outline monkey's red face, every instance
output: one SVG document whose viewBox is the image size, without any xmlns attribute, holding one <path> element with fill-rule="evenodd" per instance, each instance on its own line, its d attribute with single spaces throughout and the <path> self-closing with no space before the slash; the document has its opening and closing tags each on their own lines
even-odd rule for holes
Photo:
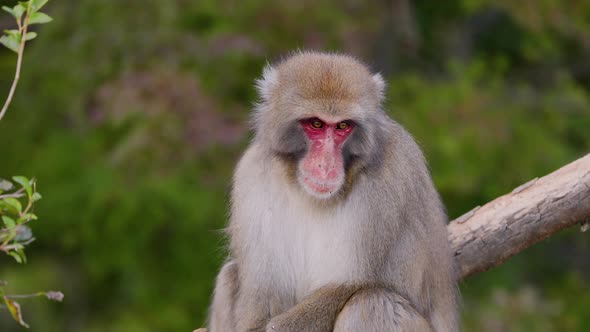
<svg viewBox="0 0 590 332">
<path fill-rule="evenodd" d="M 350 121 L 328 122 L 318 118 L 311 118 L 300 121 L 301 125 L 306 135 L 310 142 L 308 153 L 304 156 L 299 165 L 299 181 L 309 193 L 319 198 L 328 198 L 337 193 L 344 183 L 345 177 L 345 173 L 342 146 L 354 129 L 354 123 Z"/>
</svg>

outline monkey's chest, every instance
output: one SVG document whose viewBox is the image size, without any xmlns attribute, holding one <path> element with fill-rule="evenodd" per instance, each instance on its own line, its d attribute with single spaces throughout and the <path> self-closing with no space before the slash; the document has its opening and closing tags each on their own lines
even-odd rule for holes
<svg viewBox="0 0 590 332">
<path fill-rule="evenodd" d="M 234 209 L 233 222 L 240 232 L 240 239 L 234 239 L 236 247 L 240 248 L 240 254 L 247 260 L 243 263 L 256 268 L 249 270 L 253 280 L 263 283 L 268 287 L 278 287 L 281 293 L 300 299 L 319 287 L 330 284 L 335 284 L 364 279 L 362 267 L 358 262 L 363 260 L 362 240 L 359 222 L 367 212 L 352 207 L 345 209 L 327 211 L 318 211 L 317 206 L 310 205 L 308 201 L 279 181 L 280 177 L 272 174 L 266 177 L 260 177 L 259 181 L 265 185 L 254 188 L 235 201 Z"/>
<path fill-rule="evenodd" d="M 272 233 L 274 238 L 268 240 L 277 244 L 279 248 L 273 248 L 276 254 L 272 256 L 271 265 L 279 268 L 273 270 L 277 273 L 277 278 L 284 278 L 283 283 L 289 287 L 298 300 L 307 295 L 316 289 L 329 284 L 337 284 L 352 281 L 359 278 L 362 271 L 356 261 L 358 256 L 356 251 L 358 238 L 355 232 L 347 227 L 350 221 L 343 217 L 336 215 L 330 218 L 308 215 L 296 220 L 287 216 L 276 219 L 275 229 Z"/>
</svg>

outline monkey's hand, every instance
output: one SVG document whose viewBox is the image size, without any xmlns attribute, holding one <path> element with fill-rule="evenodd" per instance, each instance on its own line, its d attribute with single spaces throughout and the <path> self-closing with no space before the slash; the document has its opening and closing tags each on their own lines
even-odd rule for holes
<svg viewBox="0 0 590 332">
<path fill-rule="evenodd" d="M 276 316 L 268 322 L 265 332 L 327 332 L 332 331 L 332 327 L 325 326 L 328 320 L 322 317 L 314 317 L 318 320 L 310 320 L 310 316 L 314 315 L 302 315 L 296 314 L 291 311 L 289 311 L 280 315 Z"/>
<path fill-rule="evenodd" d="M 315 291 L 293 307 L 283 313 L 272 318 L 268 323 L 266 327 L 266 332 L 332 332 L 336 318 L 345 304 L 355 292 L 362 288 L 360 285 L 329 285 L 321 288 Z"/>
<path fill-rule="evenodd" d="M 291 331 L 288 328 L 288 326 L 287 319 L 284 314 L 282 315 L 277 316 L 269 321 L 266 327 L 266 332 Z"/>
</svg>

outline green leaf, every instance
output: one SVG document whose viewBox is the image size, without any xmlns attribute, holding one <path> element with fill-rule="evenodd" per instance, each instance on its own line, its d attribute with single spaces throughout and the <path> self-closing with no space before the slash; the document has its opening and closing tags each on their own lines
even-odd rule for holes
<svg viewBox="0 0 590 332">
<path fill-rule="evenodd" d="M 37 33 L 33 32 L 28 32 L 26 35 L 26 36 L 25 40 L 28 41 L 33 39 L 37 37 Z"/>
<path fill-rule="evenodd" d="M 40 9 L 49 1 L 47 0 L 30 0 L 31 4 L 31 9 L 33 13 L 37 12 Z"/>
<path fill-rule="evenodd" d="M 2 9 L 7 12 L 14 16 L 16 15 L 13 12 L 12 8 L 11 8 L 7 6 L 2 6 Z"/>
<path fill-rule="evenodd" d="M 15 52 L 16 53 L 18 53 L 19 45 L 19 38 L 15 38 L 14 36 L 8 35 L 3 35 L 0 39 L 0 43 L 9 49 Z"/>
<path fill-rule="evenodd" d="M 15 226 L 16 224 L 16 222 L 10 217 L 6 216 L 2 216 L 2 219 L 4 224 L 6 228 L 11 228 Z"/>
<path fill-rule="evenodd" d="M 18 4 L 12 8 L 6 7 L 8 6 L 3 6 L 2 9 L 11 14 L 16 20 L 20 20 L 23 14 L 26 10 L 26 6 L 25 8 L 22 4 Z"/>
<path fill-rule="evenodd" d="M 33 202 L 35 202 L 41 199 L 42 199 L 42 195 L 37 192 L 35 192 L 32 197 Z"/>
<path fill-rule="evenodd" d="M 22 5 L 24 4 L 19 3 L 13 7 L 13 16 L 18 20 L 20 20 L 22 16 L 26 11 L 26 6 Z"/>
<path fill-rule="evenodd" d="M 43 24 L 51 22 L 53 19 L 48 15 L 44 13 L 40 12 L 36 12 L 32 14 L 31 13 L 29 20 L 29 25 L 38 24 Z"/>
<path fill-rule="evenodd" d="M 5 191 L 11 190 L 14 187 L 12 183 L 6 180 L 2 179 L 0 179 L 0 192 Z"/>
<path fill-rule="evenodd" d="M 20 37 L 20 33 L 19 30 L 15 29 L 5 29 L 4 31 L 8 36 L 12 36 L 13 37 L 18 38 Z"/>
<path fill-rule="evenodd" d="M 4 300 L 5 303 L 10 313 L 14 320 L 15 320 L 22 326 L 29 329 L 29 324 L 25 323 L 22 317 L 22 313 L 20 307 L 20 306 L 17 302 L 12 300 L 5 296 L 3 296 Z"/>
<path fill-rule="evenodd" d="M 24 222 L 27 222 L 31 220 L 36 220 L 38 219 L 36 215 L 32 213 L 28 213 L 18 218 L 18 219 L 17 223 L 20 224 Z"/>
<path fill-rule="evenodd" d="M 20 214 L 22 211 L 22 205 L 19 200 L 16 199 L 12 197 L 7 197 L 9 198 L 5 198 L 4 201 L 7 205 L 15 209 L 18 214 Z"/>
<path fill-rule="evenodd" d="M 14 251 L 10 251 L 8 254 L 14 258 L 17 263 L 21 264 L 23 263 L 23 259 L 22 258 L 19 254 L 19 253 Z"/>
<path fill-rule="evenodd" d="M 27 262 L 27 258 L 22 246 L 15 252 L 20 256 L 21 262 L 26 264 Z"/>
<path fill-rule="evenodd" d="M 24 188 L 27 193 L 27 194 L 30 198 L 32 195 L 32 181 L 27 178 L 28 177 L 20 176 L 15 176 L 11 178 L 14 180 L 12 181 L 14 181 L 22 186 L 22 188 Z M 30 33 L 27 33 L 27 39 L 28 37 Z"/>
</svg>

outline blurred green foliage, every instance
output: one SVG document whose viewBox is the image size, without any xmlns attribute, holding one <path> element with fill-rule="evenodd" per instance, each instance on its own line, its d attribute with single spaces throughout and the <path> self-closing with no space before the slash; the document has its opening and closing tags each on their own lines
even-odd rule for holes
<svg viewBox="0 0 590 332">
<path fill-rule="evenodd" d="M 62 289 L 67 299 L 63 304 L 22 303 L 33 329 L 49 331 L 189 331 L 203 324 L 215 274 L 224 254 L 221 232 L 227 216 L 227 197 L 233 166 L 248 141 L 246 121 L 249 107 L 256 98 L 252 84 L 264 64 L 299 48 L 337 50 L 357 55 L 389 77 L 388 111 L 412 132 L 426 152 L 435 181 L 453 218 L 537 176 L 542 176 L 590 151 L 590 89 L 588 1 L 557 1 L 517 2 L 484 0 L 414 1 L 405 21 L 390 7 L 405 1 L 362 2 L 357 0 L 335 1 L 188 0 L 148 1 L 79 0 L 57 1 L 46 8 L 55 19 L 30 46 L 13 109 L 0 124 L 0 174 L 23 174 L 36 177 L 45 193 L 35 212 L 43 221 L 35 225 L 36 241 L 29 246 L 29 264 L 21 268 L 0 257 L 0 273 L 15 291 L 37 288 Z M 590 263 L 587 257 L 590 241 L 573 229 L 539 244 L 491 271 L 473 277 L 462 284 L 464 330 L 505 331 L 586 331 L 590 329 Z M 13 57 L 8 51 L 0 54 L 0 91 L 7 91 Z M 18 330 L 7 316 L 0 319 L 1 331 Z"/>
</svg>

